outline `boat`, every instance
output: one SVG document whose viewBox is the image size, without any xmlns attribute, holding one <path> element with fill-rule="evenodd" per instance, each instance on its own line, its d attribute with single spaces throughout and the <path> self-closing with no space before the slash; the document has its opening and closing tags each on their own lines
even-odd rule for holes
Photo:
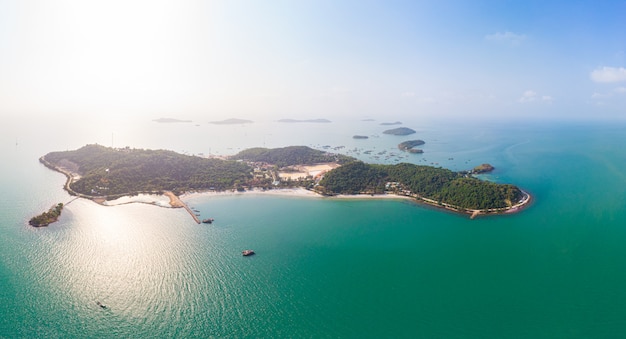
<svg viewBox="0 0 626 339">
<path fill-rule="evenodd" d="M 206 218 L 208 219 L 203 219 L 202 222 L 205 223 L 210 224 L 215 220 L 212 218 Z"/>
<path fill-rule="evenodd" d="M 96 301 L 96 304 L 102 308 L 105 309 L 107 308 L 107 306 L 103 304 L 99 301 Z"/>
<path fill-rule="evenodd" d="M 253 255 L 255 254 L 254 250 L 248 249 L 244 250 L 242 252 L 243 257 L 244 256 L 248 256 Z"/>
</svg>

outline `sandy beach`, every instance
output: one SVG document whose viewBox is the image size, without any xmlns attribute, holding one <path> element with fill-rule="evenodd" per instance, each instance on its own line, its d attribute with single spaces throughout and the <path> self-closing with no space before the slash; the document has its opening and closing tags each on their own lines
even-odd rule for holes
<svg viewBox="0 0 626 339">
<path fill-rule="evenodd" d="M 209 191 L 186 193 L 180 196 L 181 199 L 191 199 L 199 197 L 212 196 L 225 196 L 248 195 L 267 195 L 282 196 L 301 197 L 322 198 L 323 196 L 319 194 L 312 191 L 307 190 L 303 188 L 286 188 L 282 189 L 270 189 L 272 190 L 255 189 L 241 192 L 237 191 Z"/>
<path fill-rule="evenodd" d="M 336 163 L 320 163 L 322 164 L 308 165 L 304 165 L 296 166 L 298 172 L 279 172 L 279 177 L 282 179 L 287 179 L 296 180 L 301 178 L 305 178 L 309 176 L 314 177 L 318 177 L 331 170 L 335 168 L 340 167 L 340 165 Z"/>
<path fill-rule="evenodd" d="M 180 198 L 173 193 L 169 191 L 167 191 L 162 194 L 169 198 L 169 203 L 172 207 L 176 208 L 180 208 L 185 206 L 185 205 L 180 199 Z"/>
<path fill-rule="evenodd" d="M 367 194 L 345 195 L 325 196 L 315 192 L 302 188 L 283 188 L 269 190 L 255 189 L 243 192 L 231 191 L 227 191 L 217 192 L 213 191 L 186 193 L 180 196 L 181 199 L 192 199 L 197 197 L 214 196 L 224 196 L 247 195 L 266 195 L 292 197 L 301 197 L 327 199 L 353 199 L 357 200 L 370 199 L 404 199 L 415 200 L 414 198 L 406 196 L 390 194 L 381 194 L 373 195 Z"/>
</svg>

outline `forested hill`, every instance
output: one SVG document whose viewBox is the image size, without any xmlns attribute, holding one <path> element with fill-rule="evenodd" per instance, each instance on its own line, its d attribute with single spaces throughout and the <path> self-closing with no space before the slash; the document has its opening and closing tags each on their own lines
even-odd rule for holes
<svg viewBox="0 0 626 339">
<path fill-rule="evenodd" d="M 333 154 L 318 150 L 313 149 L 306 146 L 289 146 L 289 147 L 269 149 L 267 148 L 254 148 L 243 150 L 230 158 L 254 162 L 263 162 L 276 165 L 281 167 L 304 164 L 311 164 L 331 162 L 344 163 L 356 160 L 354 158 L 339 154 Z"/>
<path fill-rule="evenodd" d="M 422 197 L 467 209 L 488 209 L 509 207 L 519 201 L 523 195 L 520 189 L 515 186 L 507 184 L 500 184 L 484 181 L 445 169 L 426 166 L 422 166 L 405 163 L 393 165 L 384 165 L 366 164 L 358 160 L 333 170 L 326 174 L 320 183 L 321 189 L 328 194 L 382 193 L 389 189 L 385 184 L 389 182 L 399 183 L 398 190 L 407 190 Z"/>
<path fill-rule="evenodd" d="M 54 166 L 66 168 L 79 173 L 81 178 L 73 183 L 71 187 L 75 192 L 91 196 L 104 195 L 110 196 L 140 192 L 168 190 L 179 192 L 196 189 L 228 189 L 245 182 L 251 178 L 251 167 L 245 163 L 225 160 L 204 158 L 179 154 L 172 151 L 160 150 L 126 149 L 115 149 L 97 145 L 87 145 L 77 150 L 60 152 L 50 152 L 43 158 Z"/>
</svg>

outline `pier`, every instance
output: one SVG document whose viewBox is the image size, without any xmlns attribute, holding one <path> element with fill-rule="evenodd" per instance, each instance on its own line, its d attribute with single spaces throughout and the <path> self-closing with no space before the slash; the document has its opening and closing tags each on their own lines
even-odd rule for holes
<svg viewBox="0 0 626 339">
<path fill-rule="evenodd" d="M 201 222 L 199 218 L 195 214 L 193 210 L 177 196 L 172 192 L 170 191 L 165 191 L 167 192 L 162 193 L 170 199 L 170 205 L 175 208 L 184 208 L 192 217 L 196 223 L 200 224 Z"/>
</svg>

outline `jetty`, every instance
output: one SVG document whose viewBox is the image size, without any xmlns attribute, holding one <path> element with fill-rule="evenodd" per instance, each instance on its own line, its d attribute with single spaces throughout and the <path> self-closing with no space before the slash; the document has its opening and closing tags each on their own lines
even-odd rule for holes
<svg viewBox="0 0 626 339">
<path fill-rule="evenodd" d="M 170 205 L 174 208 L 184 208 L 192 217 L 197 224 L 201 224 L 201 221 L 194 211 L 185 203 L 177 196 L 172 192 L 170 191 L 164 191 L 166 192 L 162 193 L 170 199 Z"/>
</svg>

